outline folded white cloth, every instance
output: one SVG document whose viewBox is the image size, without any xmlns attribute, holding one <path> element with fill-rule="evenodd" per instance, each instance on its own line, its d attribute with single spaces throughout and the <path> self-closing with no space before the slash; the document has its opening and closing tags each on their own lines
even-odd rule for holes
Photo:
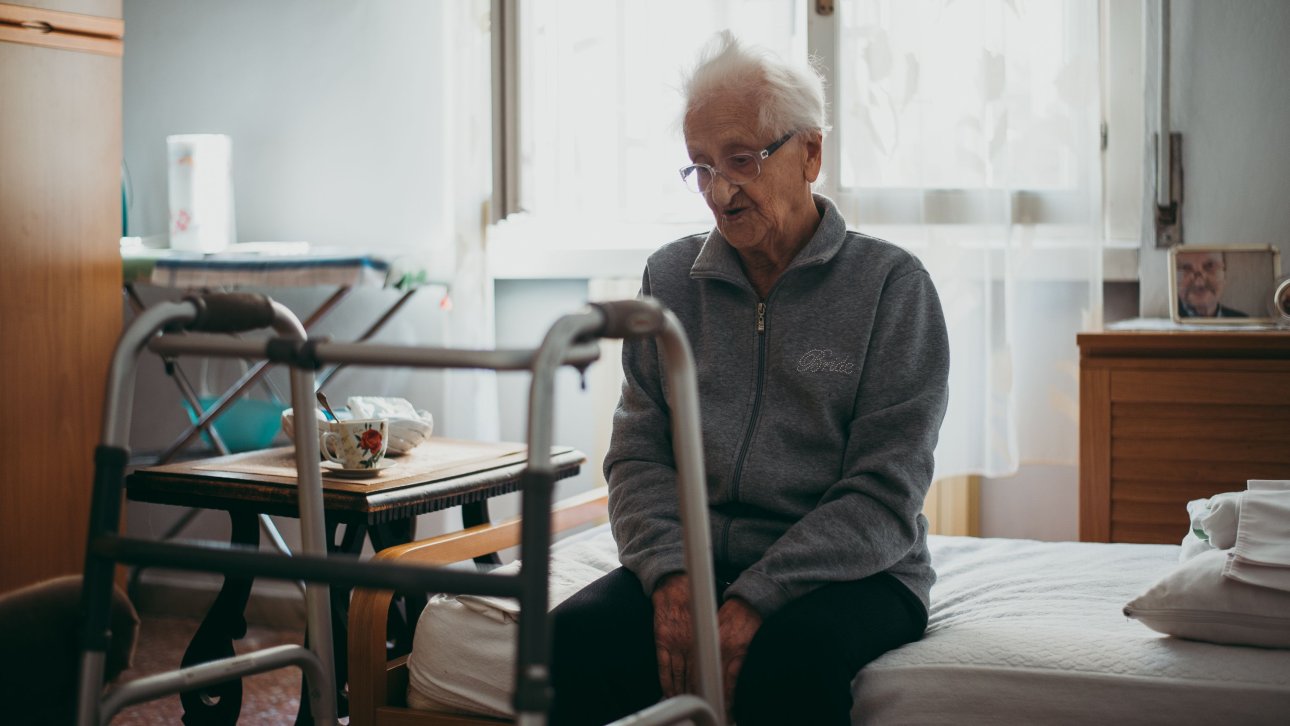
<svg viewBox="0 0 1290 726">
<path fill-rule="evenodd" d="M 395 397 L 352 396 L 347 399 L 347 405 L 355 418 L 418 418 L 418 413 L 414 406 L 407 399 Z"/>
<path fill-rule="evenodd" d="M 1290 592 L 1290 481 L 1252 480 L 1241 498 L 1237 536 L 1223 571 L 1225 577 L 1250 584 Z"/>
<path fill-rule="evenodd" d="M 1208 497 L 1189 501 L 1186 506 L 1190 521 L 1190 526 L 1189 533 L 1204 541 L 1208 541 L 1208 535 L 1204 530 L 1200 523 L 1201 518 L 1209 512 L 1210 499 Z"/>
<path fill-rule="evenodd" d="M 1205 498 L 1189 501 L 1186 506 L 1190 521 L 1190 527 L 1182 541 L 1179 553 L 1179 562 L 1185 562 L 1204 552 L 1214 549 L 1213 545 L 1209 542 L 1208 536 L 1200 522 L 1201 518 L 1209 512 L 1210 498 Z"/>
<path fill-rule="evenodd" d="M 1191 530 L 1186 534 L 1181 543 L 1178 560 L 1180 562 L 1185 562 L 1205 552 L 1210 551 L 1215 549 L 1207 539 L 1203 539 L 1199 537 L 1196 530 Z"/>
<path fill-rule="evenodd" d="M 1225 549 L 1232 547 L 1236 540 L 1240 509 L 1244 492 L 1230 492 L 1217 495 L 1208 499 L 1208 503 L 1204 510 L 1198 512 L 1199 516 L 1193 516 L 1194 530 L 1196 523 L 1214 548 Z"/>
</svg>

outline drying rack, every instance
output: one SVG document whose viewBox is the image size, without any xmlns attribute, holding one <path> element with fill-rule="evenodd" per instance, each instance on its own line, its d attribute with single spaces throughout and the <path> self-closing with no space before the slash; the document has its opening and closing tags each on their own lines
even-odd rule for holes
<svg viewBox="0 0 1290 726">
<path fill-rule="evenodd" d="M 714 726 L 724 711 L 706 495 L 700 439 L 697 385 L 690 347 L 676 316 L 649 299 L 594 304 L 556 320 L 537 349 L 486 351 L 309 340 L 292 312 L 263 295 L 225 294 L 190 297 L 145 309 L 124 332 L 109 369 L 101 444 L 95 450 L 95 472 L 82 594 L 81 651 L 77 726 L 107 724 L 124 706 L 211 686 L 236 677 L 294 665 L 305 672 L 308 699 L 315 724 L 337 724 L 328 585 L 446 593 L 466 593 L 515 598 L 521 604 L 516 666 L 515 707 L 519 726 L 544 726 L 551 697 L 547 613 L 551 505 L 556 473 L 550 457 L 555 372 L 565 365 L 583 370 L 599 358 L 598 338 L 657 338 L 664 357 L 678 475 L 678 490 L 686 563 L 696 594 L 691 600 L 699 694 L 677 696 L 617 722 L 644 726 L 688 719 Z M 404 366 L 422 368 L 479 368 L 532 373 L 528 417 L 528 462 L 522 478 L 521 571 L 505 576 L 326 556 L 317 424 L 313 416 L 297 416 L 295 449 L 302 547 L 294 556 L 206 544 L 156 543 L 119 534 L 135 366 L 144 350 L 166 357 L 193 355 L 267 361 L 291 366 L 291 399 L 297 411 L 312 410 L 316 371 L 330 365 Z M 114 569 L 120 563 L 306 582 L 307 647 L 285 644 L 138 679 L 104 690 L 104 663 L 110 637 L 109 610 Z M 260 342 L 209 334 L 247 331 L 271 326 L 278 335 Z"/>
<path fill-rule="evenodd" d="M 365 342 L 382 330 L 422 286 L 442 286 L 447 296 L 448 284 L 428 280 L 424 270 L 395 275 L 390 261 L 374 254 L 322 250 L 304 251 L 289 243 L 285 246 L 268 243 L 267 254 L 250 252 L 197 255 L 169 250 L 123 250 L 123 296 L 135 316 L 147 308 L 137 286 L 144 282 L 162 288 L 224 293 L 247 287 L 331 287 L 335 289 L 306 316 L 302 324 L 306 333 L 346 300 L 358 288 L 394 288 L 399 295 L 383 307 L 356 339 Z M 183 368 L 172 358 L 164 358 L 166 372 L 196 418 L 151 463 L 167 465 L 203 434 L 219 456 L 231 453 L 214 426 L 214 421 L 258 382 L 276 399 L 280 397 L 267 376 L 270 360 L 259 361 L 225 389 L 207 409 L 200 403 L 198 392 Z M 260 529 L 275 549 L 284 554 L 292 554 L 269 514 L 258 516 Z M 191 524 L 201 510 L 188 509 L 160 537 L 164 542 L 175 538 Z M 342 366 L 332 365 L 315 376 L 315 390 L 321 391 Z M 133 595 L 142 570 L 136 570 L 130 578 L 128 591 Z"/>
</svg>

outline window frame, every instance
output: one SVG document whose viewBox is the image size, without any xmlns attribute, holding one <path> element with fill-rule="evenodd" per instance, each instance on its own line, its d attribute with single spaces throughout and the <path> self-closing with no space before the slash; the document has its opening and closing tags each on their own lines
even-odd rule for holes
<svg viewBox="0 0 1290 726">
<path fill-rule="evenodd" d="M 552 220 L 543 220 L 518 208 L 523 195 L 519 165 L 519 51 L 521 15 L 516 0 L 492 0 L 494 40 L 494 191 L 489 238 L 489 259 L 497 277 L 617 276 L 636 273 L 650 251 L 663 241 L 698 231 L 693 223 L 624 224 L 607 234 L 603 228 L 573 230 Z M 1097 227 L 1102 231 L 1105 280 L 1135 280 L 1142 214 L 1140 199 L 1143 157 L 1142 32 L 1144 0 L 1099 0 L 1099 46 L 1101 157 L 1092 172 L 1100 174 L 1102 197 Z M 834 199 L 844 217 L 868 228 L 907 225 L 963 225 L 984 221 L 983 210 L 992 210 L 989 218 L 998 222 L 997 210 L 1008 210 L 1005 218 L 1016 224 L 1088 224 L 1082 192 L 1064 190 L 982 190 L 925 188 L 839 189 L 842 147 L 836 116 L 838 93 L 835 83 L 826 83 L 826 99 L 834 143 L 827 143 L 819 192 Z M 825 13 L 820 10 L 832 2 L 805 2 L 807 45 L 825 70 L 838 66 L 840 24 L 836 11 Z M 619 243 L 606 250 L 605 237 L 614 237 Z"/>
</svg>

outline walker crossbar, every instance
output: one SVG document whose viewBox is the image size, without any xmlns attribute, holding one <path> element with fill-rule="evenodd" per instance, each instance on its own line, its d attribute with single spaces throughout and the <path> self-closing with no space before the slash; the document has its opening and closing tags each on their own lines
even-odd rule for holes
<svg viewBox="0 0 1290 726">
<path fill-rule="evenodd" d="M 217 684 L 235 676 L 250 675 L 294 665 L 305 671 L 309 684 L 329 682 L 315 654 L 301 645 L 283 645 L 258 650 L 232 657 L 208 662 L 175 671 L 135 679 L 112 690 L 100 706 L 100 717 L 105 723 L 126 706 L 155 699 L 181 691 L 187 691 Z M 315 709 L 320 706 L 321 690 L 311 685 L 309 697 Z"/>
<path fill-rule="evenodd" d="M 148 344 L 149 350 L 163 356 L 197 355 L 201 356 L 246 359 L 263 359 L 304 368 L 316 368 L 323 364 L 347 364 L 431 368 L 470 368 L 503 371 L 531 371 L 537 351 L 529 349 L 495 350 L 474 350 L 376 344 L 337 343 L 317 339 L 303 341 L 272 339 L 265 341 L 229 340 L 213 334 L 157 337 Z M 599 348 L 593 343 L 581 343 L 571 347 L 561 364 L 582 367 L 599 360 Z"/>
<path fill-rule="evenodd" d="M 691 602 L 700 697 L 683 696 L 631 717 L 634 724 L 666 723 L 685 717 L 712 724 L 723 710 L 714 589 L 693 360 L 678 319 L 651 299 L 601 304 L 558 319 L 536 350 L 483 351 L 306 340 L 303 329 L 289 310 L 267 299 L 218 295 L 159 305 L 140 314 L 122 336 L 109 371 L 102 444 L 96 452 L 96 473 L 86 558 L 83 599 L 82 659 L 78 726 L 102 725 L 121 706 L 292 663 L 306 669 L 315 724 L 336 724 L 329 600 L 323 583 L 397 590 L 482 594 L 517 598 L 521 605 L 516 672 L 516 711 L 520 726 L 542 726 L 550 699 L 547 620 L 551 501 L 556 477 L 551 442 L 555 372 L 566 364 L 582 369 L 599 358 L 596 337 L 658 337 L 664 355 L 677 463 L 686 564 L 696 594 Z M 521 569 L 517 575 L 499 576 L 328 556 L 324 534 L 317 418 L 296 416 L 295 446 L 302 552 L 290 557 L 233 547 L 149 542 L 118 535 L 135 363 L 144 348 L 165 356 L 193 355 L 269 360 L 290 366 L 293 408 L 312 412 L 316 371 L 324 365 L 367 365 L 531 371 L 527 464 L 522 476 Z M 113 567 L 120 562 L 308 582 L 306 612 L 311 653 L 264 651 L 218 660 L 119 686 L 100 701 Z M 279 337 L 257 342 L 203 334 L 157 335 L 177 327 L 231 332 L 271 322 Z M 235 318 L 232 322 L 217 320 L 220 313 Z"/>
<path fill-rule="evenodd" d="M 181 544 L 156 542 L 116 536 L 101 536 L 90 542 L 90 550 L 97 555 L 123 563 L 234 575 L 241 577 L 298 580 L 348 587 L 367 587 L 409 592 L 469 593 L 490 596 L 519 598 L 523 588 L 519 575 L 497 575 L 450 569 L 399 565 L 359 559 L 355 556 L 334 554 L 324 557 L 300 554 L 288 556 L 225 543 Z"/>
</svg>

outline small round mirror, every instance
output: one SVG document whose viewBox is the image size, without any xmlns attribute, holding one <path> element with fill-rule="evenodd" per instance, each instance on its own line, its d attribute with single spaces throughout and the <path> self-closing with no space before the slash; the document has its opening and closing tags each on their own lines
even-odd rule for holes
<svg viewBox="0 0 1290 726">
<path fill-rule="evenodd" d="M 1274 317 L 1278 317 L 1284 322 L 1290 323 L 1290 276 L 1286 276 L 1279 280 L 1274 288 L 1273 297 L 1271 306 L 1274 313 Z"/>
</svg>

